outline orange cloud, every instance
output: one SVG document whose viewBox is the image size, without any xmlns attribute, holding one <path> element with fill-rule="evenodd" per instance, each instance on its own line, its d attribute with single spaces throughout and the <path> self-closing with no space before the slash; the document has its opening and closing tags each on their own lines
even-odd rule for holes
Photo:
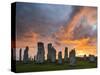
<svg viewBox="0 0 100 75">
<path fill-rule="evenodd" d="M 92 25 L 96 23 L 97 21 L 97 11 L 96 10 L 98 9 L 89 7 L 84 7 L 82 8 L 81 8 L 79 12 L 76 13 L 70 21 L 68 25 L 66 26 L 65 31 L 66 36 L 65 37 L 69 38 L 67 39 L 72 39 L 73 37 L 73 31 L 75 28 L 80 22 L 81 18 L 85 16 L 87 20 L 87 23 L 88 21 L 89 25 Z"/>
<path fill-rule="evenodd" d="M 30 52 L 29 50 L 30 55 L 34 55 L 33 54 L 35 55 L 37 51 L 37 42 L 40 41 L 44 42 L 45 48 L 45 54 L 46 52 L 45 57 L 47 53 L 47 45 L 48 43 L 52 43 L 55 48 L 56 48 L 57 54 L 58 55 L 59 50 L 61 50 L 64 58 L 64 48 L 67 46 L 69 49 L 70 52 L 70 49 L 75 48 L 76 50 L 76 54 L 79 55 L 88 54 L 86 55 L 91 54 L 97 55 L 95 54 L 97 54 L 96 51 L 96 38 L 87 37 L 89 38 L 84 37 L 79 39 L 73 39 L 74 36 L 75 38 L 78 34 L 77 33 L 75 37 L 73 32 L 75 28 L 79 24 L 82 17 L 85 16 L 89 24 L 92 25 L 96 22 L 96 16 L 95 18 L 97 11 L 96 13 L 96 9 L 87 7 L 83 7 L 85 8 L 80 9 L 80 11 L 75 14 L 66 27 L 61 26 L 58 31 L 59 32 L 54 32 L 54 33 L 44 37 L 40 36 L 38 33 L 32 32 L 25 33 L 23 37 L 24 37 L 26 38 L 18 39 L 17 39 L 16 43 L 16 47 L 19 48 L 26 48 L 24 47 L 29 46 L 30 48 Z M 31 33 L 31 37 L 30 35 Z"/>
<path fill-rule="evenodd" d="M 75 48 L 76 50 L 77 55 L 81 55 L 85 54 L 89 55 L 90 54 L 96 55 L 96 44 L 92 45 L 88 42 L 92 41 L 92 39 L 88 38 L 83 38 L 85 39 L 73 40 L 62 40 L 61 43 L 72 46 L 72 48 Z"/>
<path fill-rule="evenodd" d="M 58 32 L 54 33 L 54 34 L 58 40 L 61 44 L 62 45 L 70 47 L 70 49 L 72 48 L 76 48 L 77 54 L 78 55 L 88 54 L 86 55 L 91 54 L 97 55 L 95 54 L 97 54 L 96 51 L 96 37 L 92 37 L 89 35 L 87 35 L 93 32 L 89 32 L 88 27 L 91 27 L 87 25 L 94 25 L 97 21 L 97 16 L 96 18 L 97 14 L 97 10 L 96 12 L 97 9 L 92 7 L 84 7 L 82 8 L 81 8 L 79 12 L 77 12 L 66 26 L 65 28 L 61 27 Z M 75 27 L 77 27 L 80 23 L 83 16 L 84 18 L 84 15 L 87 21 L 87 24 L 82 24 L 87 26 L 82 30 L 76 34 L 72 31 L 74 31 Z M 82 38 L 78 38 L 74 39 L 75 36 L 76 38 L 79 34 L 83 36 Z M 75 30 L 75 31 L 79 31 L 77 30 Z M 87 30 L 88 32 L 85 31 Z M 83 35 L 81 34 L 84 33 Z M 81 32 L 83 33 L 80 33 Z M 86 37 L 87 36 L 89 37 Z"/>
<path fill-rule="evenodd" d="M 28 33 L 25 33 L 22 39 L 17 39 L 16 43 L 16 47 L 19 48 L 26 48 L 24 47 L 29 46 L 33 48 L 35 45 L 36 47 L 37 40 L 38 42 L 38 36 L 40 36 L 36 33 L 34 32 L 30 33 L 32 32 Z M 31 37 L 30 35 L 31 33 Z"/>
</svg>

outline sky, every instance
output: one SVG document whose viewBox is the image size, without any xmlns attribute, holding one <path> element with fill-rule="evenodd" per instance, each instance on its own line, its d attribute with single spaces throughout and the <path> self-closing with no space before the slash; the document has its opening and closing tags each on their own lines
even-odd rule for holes
<svg viewBox="0 0 100 75">
<path fill-rule="evenodd" d="M 16 2 L 16 40 L 17 56 L 19 52 L 19 48 L 23 48 L 23 51 L 26 46 L 29 46 L 29 54 L 32 58 L 37 52 L 37 42 L 43 42 L 45 47 L 45 57 L 47 53 L 47 45 L 48 43 L 52 43 L 57 52 L 57 56 L 59 51 L 63 51 L 62 52 L 63 57 L 64 55 L 65 46 L 66 48 L 67 46 L 69 51 L 74 48 L 75 48 L 76 52 L 76 55 L 79 56 L 86 54 L 87 55 L 91 54 L 96 55 L 97 55 L 96 47 L 97 43 L 97 9 L 96 7 L 82 6 L 63 5 L 52 4 L 48 4 L 30 3 L 22 3 L 18 2 L 17 4 Z"/>
</svg>

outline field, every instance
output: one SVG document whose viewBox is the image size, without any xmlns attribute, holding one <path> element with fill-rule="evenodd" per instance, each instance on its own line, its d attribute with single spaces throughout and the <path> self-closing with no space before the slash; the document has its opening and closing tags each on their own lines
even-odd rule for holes
<svg viewBox="0 0 100 75">
<path fill-rule="evenodd" d="M 76 66 L 70 66 L 69 63 L 60 64 L 50 63 L 40 64 L 36 64 L 32 62 L 28 63 L 30 64 L 25 64 L 17 62 L 16 65 L 16 72 L 32 72 L 45 71 L 50 71 L 61 70 L 65 70 L 78 69 L 83 69 L 92 68 L 96 68 L 97 67 L 97 63 L 91 63 L 87 61 L 77 61 L 77 62 Z"/>
</svg>

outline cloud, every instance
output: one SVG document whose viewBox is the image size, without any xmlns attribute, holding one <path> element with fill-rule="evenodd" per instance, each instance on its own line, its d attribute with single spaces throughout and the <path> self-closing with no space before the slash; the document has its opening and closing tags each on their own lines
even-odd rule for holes
<svg viewBox="0 0 100 75">
<path fill-rule="evenodd" d="M 97 27 L 96 29 L 97 23 L 96 25 L 97 21 L 96 16 L 97 13 L 96 8 L 92 7 L 94 8 L 90 7 L 81 7 L 81 9 L 74 14 L 73 15 L 73 16 L 69 22 L 65 27 L 63 26 L 60 27 L 58 32 L 56 32 L 52 35 L 54 36 L 56 41 L 60 43 L 60 48 L 61 46 L 61 45 L 66 46 L 73 48 L 76 48 L 77 52 L 81 52 L 86 53 L 87 51 L 87 53 L 91 52 L 92 54 L 96 54 L 96 50 L 97 36 Z M 89 14 L 89 15 L 87 14 L 88 12 Z"/>
<path fill-rule="evenodd" d="M 66 27 L 63 28 L 63 32 L 62 33 L 62 29 L 58 31 L 59 32 L 55 34 L 58 35 L 60 35 L 59 39 L 63 39 L 61 38 L 66 39 L 73 39 L 71 40 L 77 39 L 86 38 L 91 37 L 89 38 L 96 37 L 97 37 L 97 32 L 96 34 L 97 29 L 96 26 L 97 26 L 96 22 L 97 24 L 97 19 L 95 19 L 97 18 L 93 19 L 95 17 L 97 13 L 96 8 L 92 7 L 94 8 L 90 7 L 84 7 L 82 8 L 81 8 L 79 12 L 75 13 L 70 21 L 66 26 Z M 92 19 L 90 18 L 91 16 L 95 16 L 93 17 L 92 18 Z M 89 13 L 89 15 L 86 14 Z"/>
<path fill-rule="evenodd" d="M 72 12 L 72 6 L 60 5 L 45 4 L 31 3 L 33 4 L 29 3 L 17 3 L 16 6 L 16 23 L 17 37 L 18 39 L 22 38 L 23 35 L 28 32 L 34 32 L 38 33 L 42 36 L 46 36 L 47 34 L 47 36 L 54 32 L 58 30 L 59 26 L 63 25 L 67 24 L 66 23 L 69 19 Z"/>
<path fill-rule="evenodd" d="M 27 3 L 17 3 L 16 10 L 16 31 L 17 47 L 24 47 L 28 45 L 30 47 L 36 49 L 37 45 L 37 42 L 40 41 L 44 42 L 45 44 L 46 45 L 49 43 L 52 43 L 53 45 L 57 50 L 58 53 L 58 50 L 64 50 L 64 49 L 67 45 L 70 49 L 75 47 L 76 48 L 78 52 L 80 52 L 84 51 L 84 54 L 88 48 L 89 52 L 91 50 L 93 50 L 95 54 L 96 50 L 96 46 L 97 32 L 97 8 L 95 7 L 80 6 L 58 5 L 47 4 L 43 4 L 33 3 L 35 4 Z M 47 48 L 46 46 L 44 47 Z"/>
</svg>

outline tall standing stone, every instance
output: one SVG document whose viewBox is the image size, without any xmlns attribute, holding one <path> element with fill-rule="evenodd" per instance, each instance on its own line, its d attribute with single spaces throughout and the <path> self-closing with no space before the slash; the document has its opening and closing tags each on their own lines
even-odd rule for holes
<svg viewBox="0 0 100 75">
<path fill-rule="evenodd" d="M 58 54 L 58 64 L 62 64 L 62 53 L 61 50 Z"/>
<path fill-rule="evenodd" d="M 48 46 L 48 50 L 47 59 L 48 61 L 53 63 L 56 62 L 56 49 L 53 47 L 51 43 L 49 43 Z"/>
<path fill-rule="evenodd" d="M 45 55 L 44 44 L 42 42 L 38 42 L 38 46 L 37 57 L 37 63 L 43 63 L 45 59 Z"/>
<path fill-rule="evenodd" d="M 22 61 L 21 57 L 22 59 L 22 49 L 20 47 L 19 55 L 19 59 L 20 63 Z"/>
<path fill-rule="evenodd" d="M 68 47 L 66 47 L 65 50 L 64 57 L 64 61 L 65 63 L 68 62 Z"/>
<path fill-rule="evenodd" d="M 11 48 L 11 59 L 12 61 L 16 61 L 16 49 L 15 48 Z"/>
<path fill-rule="evenodd" d="M 74 49 L 70 51 L 69 56 L 69 61 L 71 66 L 75 66 L 76 64 L 76 54 L 75 49 Z"/>
<path fill-rule="evenodd" d="M 29 52 L 29 47 L 27 46 L 24 51 L 23 61 L 24 63 L 28 63 L 29 59 L 28 50 Z"/>
<path fill-rule="evenodd" d="M 51 55 L 52 57 L 51 53 L 52 55 L 51 49 L 52 51 L 52 44 L 50 42 L 48 45 L 48 50 L 47 59 L 50 63 L 51 61 Z"/>
<path fill-rule="evenodd" d="M 51 52 L 52 50 L 51 54 L 52 52 L 51 57 L 51 62 L 54 63 L 56 62 L 56 51 L 54 47 L 52 45 L 52 49 Z"/>
</svg>

